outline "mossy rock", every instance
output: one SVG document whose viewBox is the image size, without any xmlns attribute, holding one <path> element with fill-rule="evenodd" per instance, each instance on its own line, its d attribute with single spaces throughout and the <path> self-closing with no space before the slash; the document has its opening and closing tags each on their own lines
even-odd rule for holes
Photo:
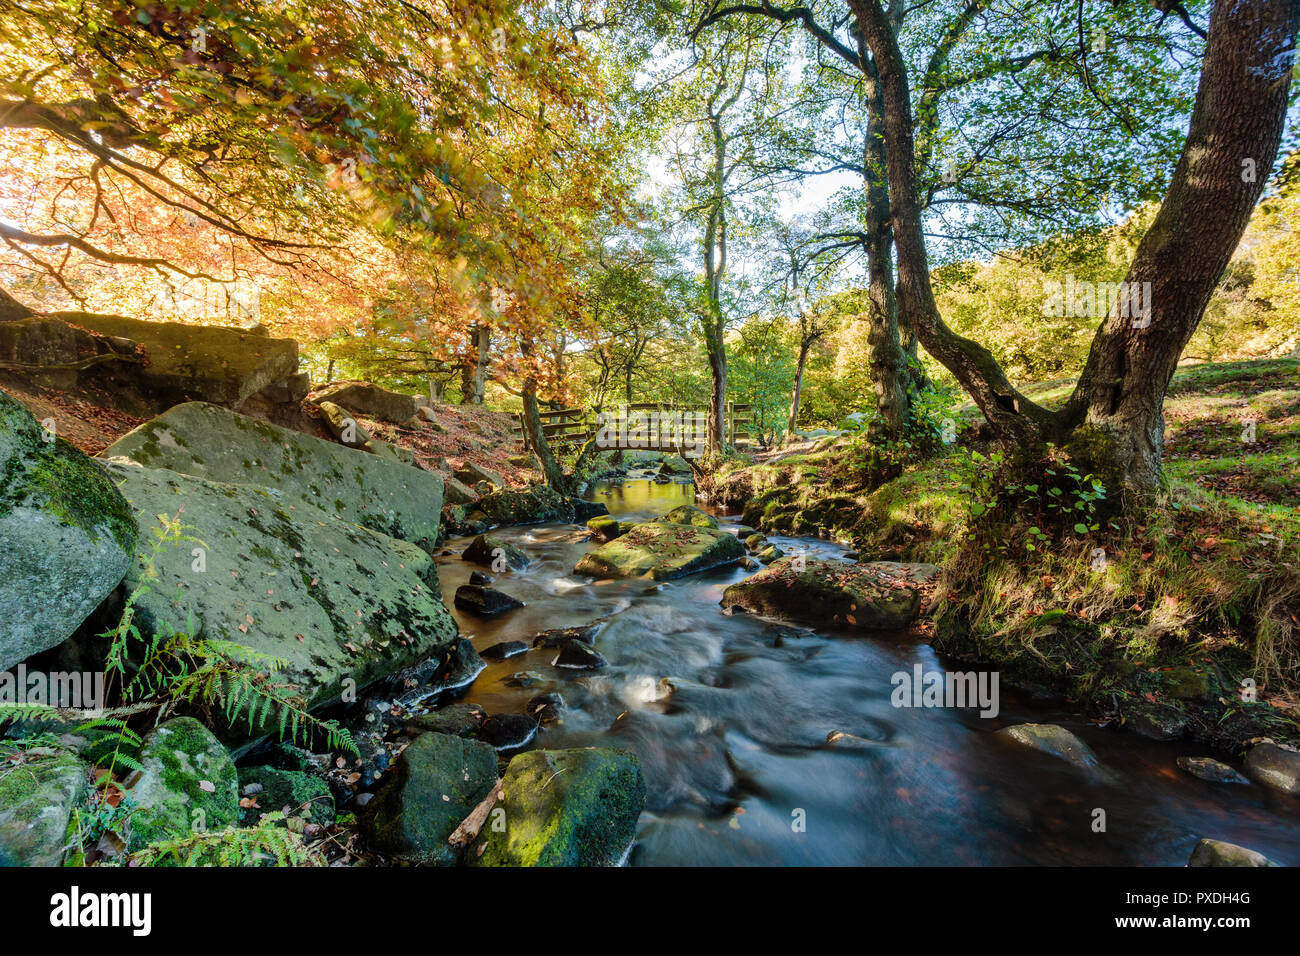
<svg viewBox="0 0 1300 956">
<path fill-rule="evenodd" d="M 0 391 L 0 597 L 0 669 L 6 670 L 29 656 L 62 643 L 118 585 L 129 568 L 138 538 L 130 508 L 111 480 L 96 463 L 63 439 L 47 440 L 47 433 L 21 403 Z"/>
<path fill-rule="evenodd" d="M 604 542 L 612 541 L 621 534 L 621 526 L 617 519 L 609 515 L 602 515 L 590 519 L 586 522 L 586 526 L 596 538 Z"/>
<path fill-rule="evenodd" d="M 710 528 L 661 522 L 633 525 L 626 533 L 588 553 L 575 566 L 574 573 L 590 575 L 601 578 L 649 576 L 656 580 L 672 579 L 733 563 L 745 555 L 744 546 L 730 533 Z"/>
<path fill-rule="evenodd" d="M 1193 850 L 1187 865 L 1193 867 L 1272 867 L 1277 865 L 1256 851 L 1231 843 L 1209 839 L 1201 839 Z"/>
<path fill-rule="evenodd" d="M 418 403 L 414 396 L 392 391 L 367 382 L 346 381 L 330 383 L 314 391 L 311 396 L 313 401 L 327 400 L 353 413 L 395 424 L 406 424 L 415 418 Z"/>
<path fill-rule="evenodd" d="M 58 866 L 62 862 L 70 819 L 74 810 L 82 804 L 87 790 L 87 768 L 71 753 L 61 752 L 23 761 L 5 772 L 0 779 L 0 854 L 6 855 L 13 864 L 27 866 Z"/>
<path fill-rule="evenodd" d="M 1178 666 L 1164 672 L 1162 676 L 1163 687 L 1168 695 L 1180 700 L 1212 701 L 1217 697 L 1212 676 L 1207 670 L 1191 666 Z"/>
<path fill-rule="evenodd" d="M 440 476 L 398 461 L 362 454 L 343 446 L 202 403 L 189 403 L 175 407 L 122 437 L 104 452 L 104 458 L 124 457 L 150 468 L 160 468 L 209 480 L 272 488 L 292 505 L 302 502 L 332 514 L 337 518 L 433 550 L 437 539 L 441 517 L 443 486 Z"/>
<path fill-rule="evenodd" d="M 417 865 L 455 865 L 460 854 L 447 843 L 449 836 L 492 789 L 497 779 L 497 752 L 485 742 L 439 733 L 425 733 L 415 739 L 402 753 L 381 789 L 365 808 L 362 817 L 363 831 L 374 849 L 401 862 Z"/>
<path fill-rule="evenodd" d="M 724 608 L 738 606 L 755 613 L 815 626 L 864 630 L 891 630 L 906 627 L 919 613 L 922 589 L 939 571 L 934 565 L 875 562 L 856 564 L 797 557 L 777 559 L 764 570 L 726 589 L 721 600 Z"/>
<path fill-rule="evenodd" d="M 307 503 L 292 504 L 266 490 L 247 485 L 226 484 L 127 463 L 110 463 L 108 467 L 136 512 L 143 542 L 151 540 L 157 514 L 179 515 L 190 538 L 178 546 L 165 546 L 154 556 L 143 546 L 122 586 L 129 591 L 139 584 L 151 560 L 158 575 L 137 599 L 135 623 L 146 636 L 175 627 L 204 638 L 230 642 L 282 662 L 276 678 L 296 688 L 293 692 L 309 709 L 338 701 L 347 687 L 361 688 L 450 648 L 458 631 L 442 600 L 433 557 L 414 545 L 337 519 Z M 246 740 L 277 728 L 279 715 L 271 712 L 253 729 L 241 718 L 227 731 Z M 201 547 L 202 564 L 192 555 Z"/>
<path fill-rule="evenodd" d="M 309 822 L 327 826 L 335 821 L 335 804 L 329 786 L 323 779 L 310 773 L 265 766 L 256 766 L 238 769 L 239 792 L 242 797 L 255 799 L 258 807 L 240 807 L 240 821 L 242 826 L 255 826 L 263 814 L 284 811 L 286 816 L 301 816 Z M 246 793 L 250 785 L 260 785 L 262 789 L 256 793 Z"/>
<path fill-rule="evenodd" d="M 655 519 L 658 522 L 686 525 L 715 529 L 719 526 L 718 520 L 713 516 L 692 505 L 682 505 Z"/>
<path fill-rule="evenodd" d="M 503 827 L 496 827 L 490 819 L 466 857 L 471 864 L 483 866 L 615 866 L 624 862 L 634 838 L 637 820 L 644 806 L 646 789 L 638 758 L 631 752 L 604 748 L 555 750 L 536 750 L 513 757 L 502 782 Z"/>
<path fill-rule="evenodd" d="M 129 821 L 128 851 L 134 852 L 152 843 L 188 837 L 200 829 L 214 831 L 235 825 L 239 819 L 238 773 L 229 754 L 212 732 L 194 718 L 178 717 L 162 723 L 145 737 L 140 752 L 142 771 L 130 790 L 130 796 L 137 807 Z"/>
<path fill-rule="evenodd" d="M 488 521 L 498 526 L 524 525 L 528 524 L 570 522 L 574 520 L 575 510 L 572 500 L 545 486 L 538 486 L 519 491 L 500 490 L 484 495 L 477 500 L 476 507 Z"/>
</svg>

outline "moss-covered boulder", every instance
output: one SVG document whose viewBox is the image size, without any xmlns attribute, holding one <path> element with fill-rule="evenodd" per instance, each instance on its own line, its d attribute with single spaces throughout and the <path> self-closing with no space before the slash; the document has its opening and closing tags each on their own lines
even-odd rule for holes
<svg viewBox="0 0 1300 956">
<path fill-rule="evenodd" d="M 724 608 L 737 606 L 754 613 L 816 626 L 865 630 L 890 630 L 906 627 L 917 615 L 921 602 L 921 591 L 938 571 L 933 565 L 880 562 L 852 564 L 796 556 L 773 561 L 766 569 L 726 589 L 721 600 Z"/>
<path fill-rule="evenodd" d="M 720 525 L 715 517 L 692 505 L 682 505 L 655 519 L 658 522 L 677 524 L 716 529 Z"/>
<path fill-rule="evenodd" d="M 136 808 L 129 820 L 128 850 L 135 852 L 147 845 L 166 840 L 186 837 L 201 829 L 216 830 L 236 825 L 239 817 L 238 773 L 230 756 L 219 740 L 196 719 L 178 716 L 161 724 L 144 738 L 139 757 L 143 769 L 128 793 Z"/>
<path fill-rule="evenodd" d="M 731 534 L 713 528 L 658 522 L 633 525 L 626 533 L 586 554 L 575 566 L 575 573 L 603 578 L 649 576 L 656 580 L 671 579 L 737 562 L 745 553 L 744 546 Z"/>
<path fill-rule="evenodd" d="M 1253 850 L 1231 843 L 1209 839 L 1201 839 L 1194 848 L 1187 865 L 1191 867 L 1271 867 L 1276 865 L 1263 855 Z"/>
<path fill-rule="evenodd" d="M 498 490 L 480 497 L 475 506 L 489 522 L 499 526 L 565 522 L 574 521 L 575 508 L 572 500 L 545 486 L 537 486 L 520 491 Z"/>
<path fill-rule="evenodd" d="M 458 631 L 441 599 L 434 560 L 415 545 L 345 522 L 301 501 L 294 503 L 263 488 L 218 482 L 117 461 L 107 467 L 135 511 L 143 541 L 152 541 L 158 515 L 180 516 L 188 539 L 150 555 L 144 546 L 122 584 L 127 591 L 138 585 L 151 559 L 158 576 L 136 600 L 136 623 L 146 635 L 173 627 L 209 639 L 227 641 L 284 662 L 276 677 L 292 685 L 309 708 L 338 701 L 345 689 L 358 688 L 451 648 Z M 238 721 L 235 730 L 250 734 L 246 721 Z M 264 726 L 274 728 L 277 718 L 272 714 Z"/>
<path fill-rule="evenodd" d="M 460 854 L 447 843 L 452 832 L 491 791 L 497 780 L 497 752 L 485 742 L 439 733 L 426 733 L 416 738 L 401 755 L 378 793 L 367 805 L 362 816 L 363 831 L 374 849 L 399 861 L 416 865 L 455 865 Z"/>
<path fill-rule="evenodd" d="M 15 864 L 27 866 L 58 866 L 62 862 L 70 818 L 75 808 L 81 805 L 87 790 L 87 768 L 68 751 L 34 757 L 25 757 L 18 763 L 0 771 L 0 852 Z"/>
<path fill-rule="evenodd" d="M 148 365 L 132 366 L 132 375 L 157 398 L 159 408 L 195 400 L 235 407 L 272 384 L 298 372 L 297 342 L 287 339 L 276 339 L 243 329 L 150 321 L 117 316 L 80 313 L 56 313 L 49 315 L 111 338 L 127 339 L 139 344 L 147 352 Z"/>
<path fill-rule="evenodd" d="M 603 542 L 612 541 L 621 534 L 621 526 L 617 519 L 610 515 L 602 515 L 591 518 L 586 522 L 586 526 L 592 533 L 594 537 Z"/>
<path fill-rule="evenodd" d="M 283 812 L 287 817 L 298 816 L 309 822 L 324 825 L 332 824 L 335 819 L 335 803 L 328 784 L 322 778 L 310 773 L 265 766 L 255 766 L 238 769 L 239 792 L 241 796 L 240 821 L 243 826 L 254 826 L 266 813 Z"/>
<path fill-rule="evenodd" d="M 0 670 L 6 670 L 33 654 L 63 642 L 118 585 L 130 565 L 136 542 L 136 526 L 126 502 L 99 466 L 63 439 L 47 440 L 48 434 L 21 403 L 0 391 L 0 583 Z"/>
<path fill-rule="evenodd" d="M 638 759 L 632 752 L 602 748 L 548 751 L 536 750 L 513 757 L 502 782 L 503 827 L 487 824 L 466 857 L 470 863 L 486 866 L 616 866 L 625 861 L 634 838 L 637 820 L 645 803 L 645 784 Z"/>
<path fill-rule="evenodd" d="M 413 543 L 432 552 L 440 528 L 443 485 L 438 475 L 394 461 L 363 455 L 338 444 L 279 427 L 205 403 L 187 403 L 176 407 L 125 435 L 104 452 L 105 457 L 123 457 L 151 468 L 160 468 L 217 481 L 273 488 L 290 504 L 307 503 L 346 521 Z"/>
</svg>

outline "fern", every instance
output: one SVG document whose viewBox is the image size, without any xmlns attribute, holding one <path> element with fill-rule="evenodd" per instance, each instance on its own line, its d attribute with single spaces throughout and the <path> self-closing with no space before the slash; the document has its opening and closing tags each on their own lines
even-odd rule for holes
<svg viewBox="0 0 1300 956">
<path fill-rule="evenodd" d="M 328 865 L 322 853 L 306 845 L 296 832 L 279 824 L 285 821 L 284 814 L 279 811 L 265 814 L 256 826 L 248 828 L 232 828 L 196 834 L 152 844 L 132 856 L 131 864 L 141 866 L 232 867 L 259 866 L 323 866 Z"/>
</svg>

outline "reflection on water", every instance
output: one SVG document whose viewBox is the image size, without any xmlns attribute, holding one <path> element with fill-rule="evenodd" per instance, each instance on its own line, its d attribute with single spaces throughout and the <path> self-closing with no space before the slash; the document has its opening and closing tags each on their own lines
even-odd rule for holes
<svg viewBox="0 0 1300 956">
<path fill-rule="evenodd" d="M 527 640 L 538 631 L 605 619 L 595 646 L 610 662 L 602 671 L 577 673 L 552 667 L 556 651 L 538 648 L 503 662 L 491 662 L 465 694 L 492 713 L 517 712 L 536 694 L 558 690 L 568 704 L 562 723 L 543 726 L 535 747 L 616 746 L 637 751 L 648 783 L 647 809 L 641 819 L 632 864 L 813 864 L 817 865 L 1114 864 L 1182 865 L 1201 836 L 1241 843 L 1285 864 L 1300 865 L 1300 801 L 1261 788 L 1210 784 L 1177 771 L 1173 760 L 1183 754 L 1205 755 L 1193 745 L 1162 744 L 1095 727 L 1069 712 L 1032 710 L 1004 692 L 1000 716 L 986 721 L 972 711 L 893 708 L 890 677 L 919 663 L 928 671 L 945 667 L 930 647 L 905 635 L 835 637 L 744 615 L 724 616 L 718 605 L 723 588 L 750 572 L 728 568 L 662 584 L 642 580 L 597 582 L 571 574 L 575 562 L 591 546 L 579 525 L 549 525 L 495 532 L 529 553 L 530 568 L 497 576 L 496 585 L 528 605 L 491 622 L 452 610 L 479 650 L 503 640 Z M 1058 759 L 1006 746 L 989 731 L 1028 720 L 1059 722 L 1090 743 L 1111 775 L 1092 782 Z M 648 518 L 693 501 L 693 486 L 640 481 L 596 488 L 595 496 L 622 518 Z M 455 557 L 442 557 L 438 569 L 447 601 L 475 568 Z M 832 557 L 844 550 L 829 542 L 772 536 L 781 547 Z M 537 672 L 545 683 L 525 688 L 507 686 L 502 679 L 524 670 Z M 1106 832 L 1093 832 L 1096 809 L 1105 810 Z M 449 542 L 457 552 L 469 541 Z"/>
</svg>

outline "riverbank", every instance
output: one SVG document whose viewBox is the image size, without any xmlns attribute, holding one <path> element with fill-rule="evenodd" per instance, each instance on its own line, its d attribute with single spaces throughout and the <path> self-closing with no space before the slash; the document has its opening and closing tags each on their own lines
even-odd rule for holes
<svg viewBox="0 0 1300 956">
<path fill-rule="evenodd" d="M 972 409 L 959 410 L 958 441 L 927 457 L 891 459 L 862 439 L 826 437 L 815 450 L 755 465 L 734 463 L 717 474 L 706 492 L 715 505 L 740 509 L 746 522 L 768 532 L 812 534 L 839 540 L 868 559 L 930 561 L 944 569 L 928 611 L 930 638 L 939 651 L 1000 669 L 1008 681 L 1032 694 L 1060 697 L 1078 704 L 1100 721 L 1121 724 L 1151 738 L 1199 740 L 1237 756 L 1256 738 L 1300 741 L 1300 476 L 1300 364 L 1292 359 L 1186 367 L 1175 376 L 1168 400 L 1167 489 L 1142 518 L 1049 535 L 1026 519 L 983 532 L 972 516 L 991 493 L 993 450 L 980 443 Z M 1047 403 L 1065 396 L 1069 383 L 1049 383 L 1029 393 Z M 1067 497 L 1074 488 L 1063 470 L 1058 477 Z"/>
</svg>

